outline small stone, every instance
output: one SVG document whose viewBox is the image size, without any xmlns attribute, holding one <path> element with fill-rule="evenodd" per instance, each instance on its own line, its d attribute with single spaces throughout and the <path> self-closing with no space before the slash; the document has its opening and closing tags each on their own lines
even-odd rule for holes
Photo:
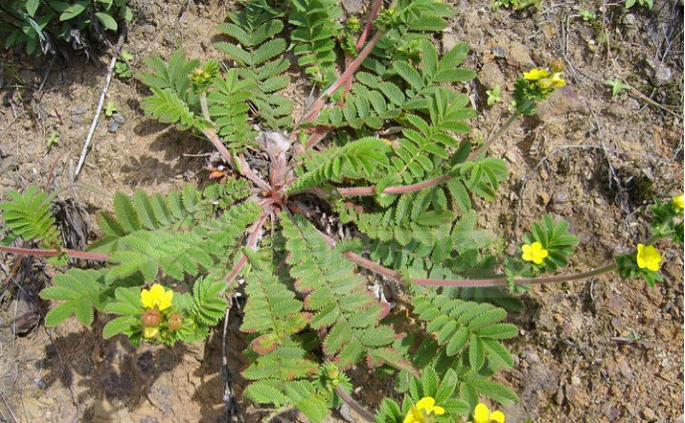
<svg viewBox="0 0 685 423">
<path fill-rule="evenodd" d="M 116 132 L 118 128 L 119 125 L 115 120 L 111 120 L 109 124 L 108 125 L 108 131 L 112 133 Z"/>
<path fill-rule="evenodd" d="M 625 103 L 626 104 L 626 108 L 630 110 L 631 111 L 636 112 L 640 110 L 641 106 L 638 100 L 637 100 L 633 98 L 629 98 Z"/>
<path fill-rule="evenodd" d="M 670 83 L 673 77 L 673 73 L 671 69 L 660 62 L 656 60 L 650 58 L 646 60 L 650 69 L 647 69 L 648 75 L 652 84 L 658 87 L 666 84 Z"/>
<path fill-rule="evenodd" d="M 577 408 L 582 408 L 586 406 L 589 400 L 587 393 L 578 387 L 572 386 L 567 385 L 565 391 L 565 396 L 568 401 Z"/>
<path fill-rule="evenodd" d="M 115 139 L 116 142 L 118 143 L 122 143 L 126 141 L 126 136 L 123 134 L 118 134 Z"/>
<path fill-rule="evenodd" d="M 633 374 L 633 372 L 629 365 L 627 361 L 624 357 L 620 357 L 617 361 L 617 366 L 619 370 L 619 371 L 624 378 L 628 379 L 632 378 Z"/>
<path fill-rule="evenodd" d="M 339 412 L 344 421 L 350 422 L 354 422 L 355 420 L 351 414 L 349 406 L 345 403 L 343 403 L 338 409 Z"/>
<path fill-rule="evenodd" d="M 84 121 L 83 116 L 77 114 L 73 114 L 70 116 L 70 120 L 74 123 L 78 124 L 82 124 Z"/>
<path fill-rule="evenodd" d="M 518 154 L 516 153 L 514 149 L 508 149 L 505 154 L 504 157 L 513 165 L 515 165 L 520 162 Z"/>
<path fill-rule="evenodd" d="M 512 42 L 509 47 L 508 55 L 507 60 L 512 66 L 526 69 L 534 66 L 534 63 L 530 55 L 527 47 L 520 43 L 516 42 Z"/>
<path fill-rule="evenodd" d="M 357 14 L 361 13 L 364 9 L 364 1 L 360 0 L 343 0 L 342 5 L 345 10 L 348 14 Z"/>
<path fill-rule="evenodd" d="M 478 80 L 484 87 L 488 89 L 492 89 L 496 86 L 504 87 L 506 81 L 504 76 L 497 64 L 493 62 L 484 64 L 478 75 Z"/>
<path fill-rule="evenodd" d="M 644 410 L 643 408 L 642 414 L 645 419 L 649 421 L 653 421 L 657 420 L 657 418 L 656 414 L 651 408 L 647 407 L 646 406 Z"/>
<path fill-rule="evenodd" d="M 550 196 L 546 192 L 542 191 L 538 193 L 538 197 L 540 198 L 541 202 L 543 205 L 547 205 L 548 204 L 550 200 Z"/>
<path fill-rule="evenodd" d="M 637 19 L 635 15 L 633 14 L 628 14 L 624 16 L 623 21 L 622 21 L 625 26 L 631 27 L 636 25 L 637 21 Z"/>
<path fill-rule="evenodd" d="M 536 110 L 536 116 L 543 121 L 548 121 L 551 117 L 563 115 L 572 112 L 577 112 L 587 114 L 587 107 L 585 103 L 571 88 L 567 86 L 553 92 L 546 101 L 540 103 Z"/>
<path fill-rule="evenodd" d="M 497 58 L 506 58 L 506 53 L 505 49 L 500 46 L 494 46 L 492 49 L 492 54 Z"/>
<path fill-rule="evenodd" d="M 125 122 L 125 118 L 120 114 L 115 112 L 112 116 L 113 120 L 117 122 L 120 125 L 124 123 Z"/>
<path fill-rule="evenodd" d="M 453 49 L 458 43 L 458 38 L 456 34 L 451 32 L 443 33 L 441 45 L 442 49 L 442 53 L 444 54 Z"/>
<path fill-rule="evenodd" d="M 81 115 L 86 113 L 87 109 L 83 108 L 78 108 L 74 110 L 73 115 Z"/>
<path fill-rule="evenodd" d="M 541 362 L 540 361 L 540 358 L 538 354 L 533 352 L 532 352 L 526 357 L 526 361 L 532 364 Z"/>
<path fill-rule="evenodd" d="M 569 201 L 568 194 L 564 192 L 558 191 L 553 194 L 552 199 L 553 202 L 558 204 L 565 203 Z"/>
</svg>

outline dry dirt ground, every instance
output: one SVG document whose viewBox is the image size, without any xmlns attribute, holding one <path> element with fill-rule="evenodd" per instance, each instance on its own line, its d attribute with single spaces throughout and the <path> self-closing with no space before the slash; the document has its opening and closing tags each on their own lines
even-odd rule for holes
<svg viewBox="0 0 685 423">
<path fill-rule="evenodd" d="M 616 253 L 629 250 L 646 237 L 644 213 L 651 198 L 683 193 L 683 4 L 681 0 L 656 0 L 652 11 L 636 6 L 626 11 L 622 1 L 542 1 L 539 10 L 493 12 L 488 1 L 450 0 L 457 13 L 439 41 L 444 49 L 458 41 L 467 41 L 471 48 L 467 65 L 478 72 L 478 79 L 464 88 L 481 114 L 473 120 L 471 138 L 485 137 L 506 116 L 509 96 L 516 74 L 559 58 L 566 62 L 568 87 L 558 92 L 532 117 L 518 121 L 490 153 L 507 160 L 512 174 L 495 204 L 480 204 L 480 223 L 509 239 L 518 240 L 531 222 L 546 213 L 569 220 L 582 243 L 570 266 L 578 271 L 602 265 Z M 521 403 L 505 408 L 508 422 L 519 423 L 531 417 L 535 423 L 568 422 L 683 422 L 683 250 L 662 243 L 664 281 L 651 290 L 643 282 L 606 275 L 582 282 L 532 288 L 523 298 L 525 309 L 509 318 L 521 328 L 520 335 L 508 344 L 517 359 L 513 370 L 500 374 L 499 379 L 519 393 Z M 210 150 L 209 144 L 187 133 L 168 128 L 143 115 L 139 103 L 146 90 L 134 81 L 114 78 L 107 94 L 124 120 L 113 133 L 107 129 L 112 120 L 103 115 L 94 136 L 94 145 L 76 185 L 70 182 L 70 171 L 79 156 L 103 86 L 110 52 L 93 61 L 73 53 L 69 60 L 34 60 L 5 51 L 1 55 L 0 182 L 2 193 L 36 184 L 59 192 L 59 199 L 75 198 L 91 214 L 111 207 L 111 196 L 117 189 L 131 194 L 135 188 L 161 192 L 207 179 L 203 158 L 193 156 Z M 102 321 L 87 329 L 72 321 L 53 330 L 33 325 L 35 295 L 55 270 L 34 264 L 23 269 L 31 276 L 0 287 L 0 420 L 10 422 L 224 422 L 218 335 L 201 346 L 143 347 L 135 350 L 120 337 L 104 342 L 100 334 Z M 184 48 L 193 58 L 223 58 L 211 43 L 219 38 L 215 29 L 232 6 L 231 1 L 134 1 L 137 15 L 123 48 L 133 54 L 134 71 L 145 70 L 144 59 L 153 53 L 167 58 L 176 48 Z M 379 382 L 361 374 L 358 398 L 373 407 Z M 233 329 L 228 358 L 235 372 L 243 365 L 241 339 Z M 632 87 L 614 96 L 603 81 L 620 77 Z M 501 85 L 504 101 L 487 107 L 485 90 Z M 586 21 L 579 15 L 582 10 L 593 11 L 598 17 Z M 59 142 L 47 147 L 52 131 L 59 133 Z M 13 262 L 5 256 L 3 270 L 7 273 Z M 502 247 L 513 254 L 517 242 Z M 21 335 L 12 332 L 12 325 L 22 326 Z"/>
</svg>

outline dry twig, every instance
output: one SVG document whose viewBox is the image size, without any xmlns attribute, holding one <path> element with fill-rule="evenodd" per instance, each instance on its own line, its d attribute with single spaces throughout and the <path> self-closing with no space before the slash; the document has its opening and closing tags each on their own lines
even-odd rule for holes
<svg viewBox="0 0 685 423">
<path fill-rule="evenodd" d="M 113 72 L 119 52 L 124 40 L 124 33 L 120 34 L 120 35 L 111 59 L 103 88 L 101 92 L 97 108 L 89 131 L 87 136 L 76 167 L 73 176 L 74 180 L 76 180 L 83 166 L 94 133 L 97 126 L 98 120 L 104 104 L 104 100 L 111 81 Z"/>
</svg>

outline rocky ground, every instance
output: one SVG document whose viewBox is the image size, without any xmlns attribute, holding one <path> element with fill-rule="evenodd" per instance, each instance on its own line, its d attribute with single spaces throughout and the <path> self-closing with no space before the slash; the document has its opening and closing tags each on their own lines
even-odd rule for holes
<svg viewBox="0 0 685 423">
<path fill-rule="evenodd" d="M 570 265 L 577 271 L 599 266 L 646 238 L 644 213 L 653 197 L 666 197 L 683 192 L 683 3 L 679 0 L 657 0 L 652 10 L 636 6 L 625 10 L 622 1 L 542 1 L 539 9 L 493 11 L 486 0 L 449 0 L 458 11 L 439 41 L 444 49 L 464 40 L 472 48 L 466 64 L 478 72 L 478 79 L 465 87 L 480 115 L 472 121 L 471 139 L 485 138 L 507 115 L 509 96 L 517 73 L 561 58 L 566 63 L 568 86 L 558 92 L 532 117 L 519 120 L 490 152 L 507 160 L 511 174 L 496 204 L 479 204 L 479 223 L 512 240 L 519 239 L 530 223 L 544 213 L 567 219 L 582 242 Z M 508 422 L 617 422 L 683 422 L 683 250 L 665 243 L 661 246 L 664 281 L 651 290 L 644 282 L 605 275 L 587 281 L 534 288 L 522 297 L 525 309 L 509 318 L 521 328 L 520 336 L 508 344 L 516 358 L 515 368 L 498 377 L 518 393 L 522 402 L 504 409 Z M 142 113 L 139 102 L 147 91 L 133 80 L 113 79 L 106 96 L 116 107 L 116 116 L 102 116 L 93 138 L 93 147 L 75 184 L 72 175 L 104 84 L 110 52 L 93 61 L 73 53 L 68 60 L 32 60 L 3 51 L 0 68 L 0 185 L 3 191 L 35 185 L 58 191 L 60 200 L 73 199 L 84 206 L 82 217 L 110 207 L 113 191 L 133 192 L 136 188 L 160 192 L 207 180 L 202 154 L 212 150 L 207 142 L 151 120 Z M 83 328 L 73 321 L 49 331 L 39 324 L 35 296 L 55 270 L 28 261 L 20 267 L 20 276 L 0 289 L 0 420 L 11 422 L 223 422 L 219 336 L 212 337 L 206 345 L 133 348 L 122 339 L 102 340 L 100 320 L 93 328 Z M 124 48 L 133 55 L 134 72 L 145 70 L 144 59 L 153 54 L 168 57 L 176 48 L 184 48 L 193 58 L 223 58 L 211 44 L 219 38 L 217 28 L 234 2 L 226 1 L 134 1 L 138 19 L 130 26 Z M 383 383 L 360 375 L 358 397 L 372 406 Z M 237 371 L 243 364 L 243 343 L 236 329 L 228 343 L 231 366 Z M 631 87 L 614 96 L 604 80 L 625 80 Z M 499 84 L 503 101 L 487 107 L 486 92 Z M 585 20 L 580 12 L 593 11 L 597 17 Z M 8 273 L 13 261 L 7 259 L 1 268 Z M 360 2 L 346 1 L 348 9 Z"/>
</svg>

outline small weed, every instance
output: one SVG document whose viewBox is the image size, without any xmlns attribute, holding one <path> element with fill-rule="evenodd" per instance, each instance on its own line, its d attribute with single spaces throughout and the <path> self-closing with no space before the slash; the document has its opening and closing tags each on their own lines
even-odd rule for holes
<svg viewBox="0 0 685 423">
<path fill-rule="evenodd" d="M 495 12 L 501 7 L 508 8 L 516 10 L 521 10 L 529 7 L 534 5 L 538 9 L 542 0 L 494 0 L 492 7 Z"/>
<path fill-rule="evenodd" d="M 66 2 L 54 0 L 28 0 L 24 1 L 6 1 L 0 2 L 0 46 L 9 49 L 16 45 L 23 45 L 28 56 L 34 54 L 38 55 L 56 52 L 55 41 L 74 45 L 87 46 L 87 39 L 90 38 L 101 42 L 104 37 L 104 30 L 115 32 L 119 29 L 119 23 L 123 21 L 130 22 L 132 18 L 132 11 L 127 4 L 127 0 L 106 0 Z"/>
<path fill-rule="evenodd" d="M 487 100 L 487 104 L 488 106 L 492 106 L 495 102 L 499 102 L 502 101 L 501 94 L 501 87 L 498 85 L 491 90 L 487 90 L 486 93 L 488 96 Z"/>
<path fill-rule="evenodd" d="M 604 85 L 610 86 L 612 89 L 612 98 L 615 97 L 622 91 L 630 88 L 630 86 L 624 83 L 620 78 L 617 77 L 613 80 L 606 80 L 604 81 Z"/>
<path fill-rule="evenodd" d="M 108 101 L 104 108 L 105 115 L 108 117 L 111 117 L 117 110 L 116 106 L 112 101 Z"/>
<path fill-rule="evenodd" d="M 593 11 L 587 10 L 580 10 L 579 13 L 584 22 L 595 20 L 597 16 Z"/>
<path fill-rule="evenodd" d="M 133 56 L 126 50 L 121 50 L 121 56 L 124 60 L 123 62 L 118 60 L 115 64 L 115 68 L 114 70 L 116 75 L 121 79 L 127 79 L 132 78 L 133 74 L 131 69 L 127 63 L 129 63 L 133 60 Z"/>
<path fill-rule="evenodd" d="M 56 130 L 52 130 L 46 142 L 47 147 L 48 151 L 53 145 L 58 144 L 59 144 L 60 139 L 60 135 L 58 131 Z"/>
<path fill-rule="evenodd" d="M 640 6 L 647 6 L 649 10 L 651 10 L 653 6 L 653 0 L 625 0 L 625 8 L 627 9 L 632 8 L 636 3 Z"/>
</svg>

